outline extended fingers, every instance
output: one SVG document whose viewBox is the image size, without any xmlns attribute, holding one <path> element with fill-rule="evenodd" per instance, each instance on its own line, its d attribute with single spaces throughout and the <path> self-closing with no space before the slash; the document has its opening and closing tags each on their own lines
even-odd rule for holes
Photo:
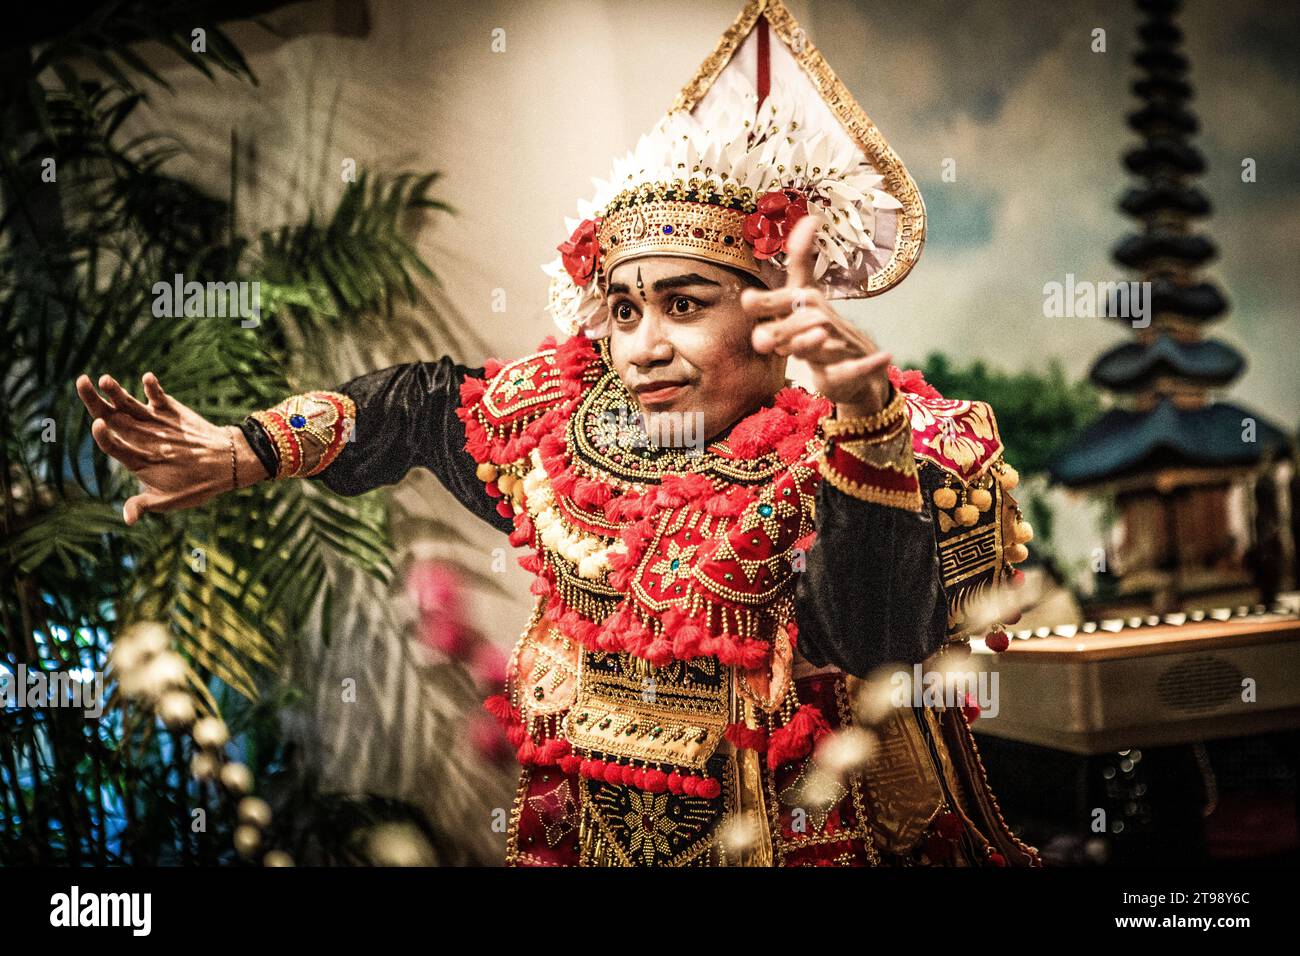
<svg viewBox="0 0 1300 956">
<path fill-rule="evenodd" d="M 157 377 L 151 371 L 145 373 L 141 379 L 146 396 L 151 404 L 157 408 L 161 408 L 169 405 L 170 399 L 163 389 Z"/>
<path fill-rule="evenodd" d="M 100 377 L 99 385 L 115 409 L 140 419 L 151 417 L 148 408 L 133 397 L 111 376 L 106 374 Z"/>
<path fill-rule="evenodd" d="M 821 370 L 825 376 L 829 387 L 859 381 L 885 367 L 892 361 L 892 353 L 877 351 L 864 357 L 834 362 L 824 365 Z"/>
<path fill-rule="evenodd" d="M 825 303 L 821 291 L 815 288 L 799 288 L 787 286 L 777 289 L 768 290 L 746 289 L 741 294 L 740 302 L 743 310 L 752 317 L 759 319 L 775 316 L 783 316 L 802 308 L 819 306 Z"/>
<path fill-rule="evenodd" d="M 817 328 L 825 328 L 826 340 L 836 339 L 842 342 L 843 337 L 833 317 L 821 309 L 810 308 L 798 310 L 788 317 L 760 324 L 755 327 L 752 334 L 753 345 L 756 351 L 765 354 L 771 352 L 784 355 L 790 355 L 795 338 Z"/>
<path fill-rule="evenodd" d="M 98 417 L 93 421 L 91 430 L 93 438 L 102 451 L 120 462 L 130 470 L 134 471 L 150 463 L 152 458 L 145 450 L 128 441 L 104 419 Z"/>
<path fill-rule="evenodd" d="M 817 227 L 816 219 L 809 215 L 805 215 L 798 221 L 786 241 L 787 267 L 787 287 L 803 288 L 812 284 L 815 265 L 814 240 Z"/>
<path fill-rule="evenodd" d="M 100 396 L 89 376 L 83 373 L 76 381 L 75 386 L 77 394 L 93 418 L 104 418 L 113 413 L 114 408 Z"/>
</svg>

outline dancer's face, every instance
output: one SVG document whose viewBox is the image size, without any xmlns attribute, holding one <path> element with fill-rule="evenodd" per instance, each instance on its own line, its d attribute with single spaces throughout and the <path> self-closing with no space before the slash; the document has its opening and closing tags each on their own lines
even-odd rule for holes
<svg viewBox="0 0 1300 956">
<path fill-rule="evenodd" d="M 632 259 L 617 265 L 607 279 L 611 359 L 621 379 L 636 398 L 647 418 L 667 411 L 682 416 L 702 415 L 703 436 L 707 440 L 767 402 L 785 384 L 785 356 L 755 353 L 750 338 L 755 321 L 740 308 L 740 293 L 746 286 L 738 274 L 718 265 L 679 257 L 661 256 Z M 669 382 L 673 387 L 651 391 L 648 386 Z"/>
</svg>

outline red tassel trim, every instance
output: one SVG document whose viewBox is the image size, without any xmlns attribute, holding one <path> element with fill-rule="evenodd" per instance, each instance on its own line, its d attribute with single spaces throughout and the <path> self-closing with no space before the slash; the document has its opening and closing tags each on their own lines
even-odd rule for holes
<svg viewBox="0 0 1300 956">
<path fill-rule="evenodd" d="M 654 793 L 670 792 L 674 794 L 700 797 L 707 799 L 715 799 L 721 795 L 721 782 L 714 778 L 683 774 L 676 770 L 669 772 L 653 768 L 641 768 L 593 758 L 581 758 L 576 765 L 576 772 L 585 778 L 614 785 L 628 786 Z M 571 760 L 567 766 L 574 766 Z"/>
<path fill-rule="evenodd" d="M 769 735 L 767 752 L 768 766 L 777 767 L 806 756 L 811 752 L 816 742 L 830 732 L 830 728 L 822 712 L 815 705 L 803 704 L 786 724 Z"/>
<path fill-rule="evenodd" d="M 483 703 L 484 710 L 496 718 L 506 727 L 521 720 L 518 712 L 514 710 L 506 696 L 501 694 L 496 694 L 485 699 Z"/>
<path fill-rule="evenodd" d="M 724 732 L 726 739 L 739 749 L 748 749 L 763 753 L 767 751 L 768 745 L 768 734 L 766 730 L 761 728 L 750 728 L 742 723 L 732 723 L 727 726 Z"/>
</svg>

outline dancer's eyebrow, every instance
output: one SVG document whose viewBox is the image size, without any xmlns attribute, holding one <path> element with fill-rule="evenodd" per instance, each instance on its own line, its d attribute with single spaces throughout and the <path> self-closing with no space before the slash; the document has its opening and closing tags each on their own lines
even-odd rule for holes
<svg viewBox="0 0 1300 956">
<path fill-rule="evenodd" d="M 656 293 L 672 289 L 701 285 L 721 287 L 720 283 L 695 273 L 668 277 L 655 281 L 651 288 Z M 624 283 L 610 283 L 607 288 L 607 295 L 622 294 L 630 294 L 630 287 Z"/>
<path fill-rule="evenodd" d="M 653 292 L 660 292 L 665 290 L 698 285 L 705 285 L 720 287 L 720 283 L 695 273 L 663 278 L 652 284 Z"/>
</svg>

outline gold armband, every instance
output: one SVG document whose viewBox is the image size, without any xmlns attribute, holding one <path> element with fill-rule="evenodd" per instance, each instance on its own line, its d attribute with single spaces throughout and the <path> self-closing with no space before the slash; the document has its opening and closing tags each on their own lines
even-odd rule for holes
<svg viewBox="0 0 1300 956">
<path fill-rule="evenodd" d="M 845 419 L 830 417 L 822 418 L 821 425 L 823 434 L 828 437 L 848 435 L 858 438 L 877 436 L 895 430 L 901 422 L 910 418 L 907 405 L 902 392 L 895 390 L 892 400 L 881 411 L 869 416 Z"/>
<path fill-rule="evenodd" d="M 260 424 L 274 444 L 279 459 L 275 479 L 306 478 L 315 475 L 330 465 L 353 435 L 356 417 L 355 403 L 350 397 L 336 392 L 314 391 L 291 396 L 268 410 L 256 412 L 249 416 Z"/>
<path fill-rule="evenodd" d="M 918 512 L 923 506 L 913 447 L 910 415 L 902 393 L 895 390 L 894 397 L 886 408 L 871 416 L 849 419 L 823 418 L 821 426 L 825 441 L 818 463 L 822 477 L 839 490 L 857 499 Z"/>
</svg>

